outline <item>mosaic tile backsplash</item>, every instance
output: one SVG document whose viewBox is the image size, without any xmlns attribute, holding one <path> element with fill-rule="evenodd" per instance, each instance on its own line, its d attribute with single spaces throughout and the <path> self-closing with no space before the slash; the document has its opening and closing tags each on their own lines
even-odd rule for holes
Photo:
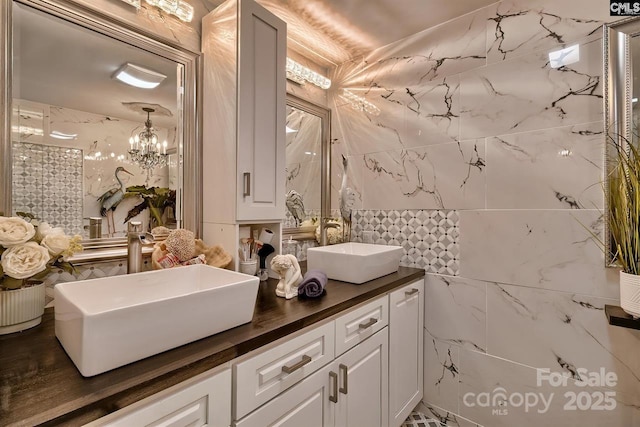
<svg viewBox="0 0 640 427">
<path fill-rule="evenodd" d="M 352 240 L 356 242 L 369 242 L 378 244 L 403 246 L 404 254 L 401 261 L 401 266 L 414 267 L 424 269 L 429 273 L 436 273 L 450 275 L 458 275 L 459 265 L 459 213 L 455 210 L 359 210 L 353 212 L 352 229 Z"/>
<path fill-rule="evenodd" d="M 13 208 L 15 212 L 27 212 L 57 227 L 61 227 L 69 234 L 81 234 L 83 230 L 83 151 L 79 149 L 52 146 L 28 143 L 14 142 L 12 148 L 13 157 L 12 188 Z"/>
</svg>

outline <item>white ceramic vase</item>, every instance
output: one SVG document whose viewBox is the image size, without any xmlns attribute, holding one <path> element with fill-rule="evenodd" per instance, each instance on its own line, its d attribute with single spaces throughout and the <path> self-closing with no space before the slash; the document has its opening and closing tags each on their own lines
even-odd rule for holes
<svg viewBox="0 0 640 427">
<path fill-rule="evenodd" d="M 44 312 L 45 302 L 45 283 L 41 283 L 20 289 L 0 291 L 0 335 L 21 331 L 35 326 L 40 324 Z"/>
<path fill-rule="evenodd" d="M 622 309 L 627 313 L 635 317 L 640 317 L 640 275 L 629 274 L 622 271 L 620 271 L 620 300 Z"/>
</svg>

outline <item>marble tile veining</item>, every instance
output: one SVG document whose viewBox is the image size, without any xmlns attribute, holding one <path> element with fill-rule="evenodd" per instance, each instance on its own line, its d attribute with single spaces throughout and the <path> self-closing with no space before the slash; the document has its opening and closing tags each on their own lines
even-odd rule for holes
<svg viewBox="0 0 640 427">
<path fill-rule="evenodd" d="M 456 277 L 427 274 L 425 278 L 425 328 L 435 339 L 485 353 L 487 349 L 486 326 L 487 319 L 486 294 L 487 283 L 477 280 Z"/>
<path fill-rule="evenodd" d="M 487 138 L 487 208 L 492 209 L 602 209 L 604 205 L 602 186 L 603 177 L 602 158 L 604 136 L 603 122 L 590 123 Z"/>
<path fill-rule="evenodd" d="M 590 297 L 574 294 L 507 285 L 487 284 L 487 309 L 489 313 L 487 325 L 487 346 L 493 355 L 534 367 L 561 373 L 575 379 L 584 378 L 577 369 L 581 368 L 593 373 L 601 369 L 615 373 L 618 378 L 618 383 L 614 390 L 630 395 L 636 394 L 640 387 L 640 362 L 634 350 L 640 346 L 640 334 L 628 329 L 610 326 L 605 320 L 604 304 L 617 305 L 617 300 Z M 636 404 L 640 404 L 638 395 Z"/>
<path fill-rule="evenodd" d="M 460 276 L 487 281 L 521 285 L 560 291 L 612 298 L 617 298 L 619 294 L 616 271 L 604 268 L 603 252 L 591 234 L 600 235 L 603 228 L 601 211 L 586 210 L 514 210 L 460 211 L 461 234 L 460 239 Z"/>
<path fill-rule="evenodd" d="M 487 21 L 487 62 L 492 63 L 544 49 L 551 49 L 563 44 L 568 44 L 592 36 L 599 36 L 599 31 L 603 23 L 617 19 L 609 15 L 608 5 L 598 1 L 585 1 L 567 0 L 563 1 L 545 0 L 506 0 L 497 3 Z"/>
<path fill-rule="evenodd" d="M 424 401 L 437 406 L 448 410 L 454 413 L 458 413 L 459 351 L 459 347 L 454 345 L 438 340 L 425 330 L 424 335 Z"/>
<path fill-rule="evenodd" d="M 536 53 L 480 68 L 462 74 L 460 84 L 461 114 L 461 139 L 467 139 L 564 126 L 574 124 L 598 121 L 602 119 L 602 43 L 600 39 L 579 44 L 579 62 L 557 68 L 550 67 L 548 52 Z"/>
<path fill-rule="evenodd" d="M 382 209 L 388 206 L 401 206 L 412 209 L 479 209 L 485 207 L 485 139 L 480 139 L 402 150 L 367 154 L 364 158 L 363 205 L 371 209 Z"/>
</svg>

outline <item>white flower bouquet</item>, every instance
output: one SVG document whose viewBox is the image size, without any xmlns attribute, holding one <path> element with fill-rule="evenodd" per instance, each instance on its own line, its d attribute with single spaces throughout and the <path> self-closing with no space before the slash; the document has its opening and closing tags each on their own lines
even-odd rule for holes
<svg viewBox="0 0 640 427">
<path fill-rule="evenodd" d="M 69 272 L 73 270 L 73 266 L 65 259 L 82 250 L 81 242 L 81 236 L 67 236 L 61 228 L 52 227 L 45 222 L 39 222 L 32 215 L 24 214 L 24 218 L 18 217 L 0 217 L 0 289 L 11 290 L 21 288 L 31 280 L 42 280 L 54 266 Z"/>
</svg>

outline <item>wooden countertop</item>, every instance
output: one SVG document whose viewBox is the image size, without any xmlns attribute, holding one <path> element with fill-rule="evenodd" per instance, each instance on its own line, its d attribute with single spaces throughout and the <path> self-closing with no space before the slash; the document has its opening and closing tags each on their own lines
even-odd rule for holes
<svg viewBox="0 0 640 427">
<path fill-rule="evenodd" d="M 53 309 L 46 309 L 41 325 L 20 333 L 0 336 L 0 426 L 69 425 L 82 425 L 213 368 L 287 335 L 424 276 L 424 270 L 402 267 L 397 272 L 360 285 L 329 280 L 326 296 L 316 299 L 298 299 L 286 300 L 275 296 L 276 279 L 260 283 L 255 311 L 252 322 L 90 378 L 82 377 L 55 337 Z"/>
</svg>

